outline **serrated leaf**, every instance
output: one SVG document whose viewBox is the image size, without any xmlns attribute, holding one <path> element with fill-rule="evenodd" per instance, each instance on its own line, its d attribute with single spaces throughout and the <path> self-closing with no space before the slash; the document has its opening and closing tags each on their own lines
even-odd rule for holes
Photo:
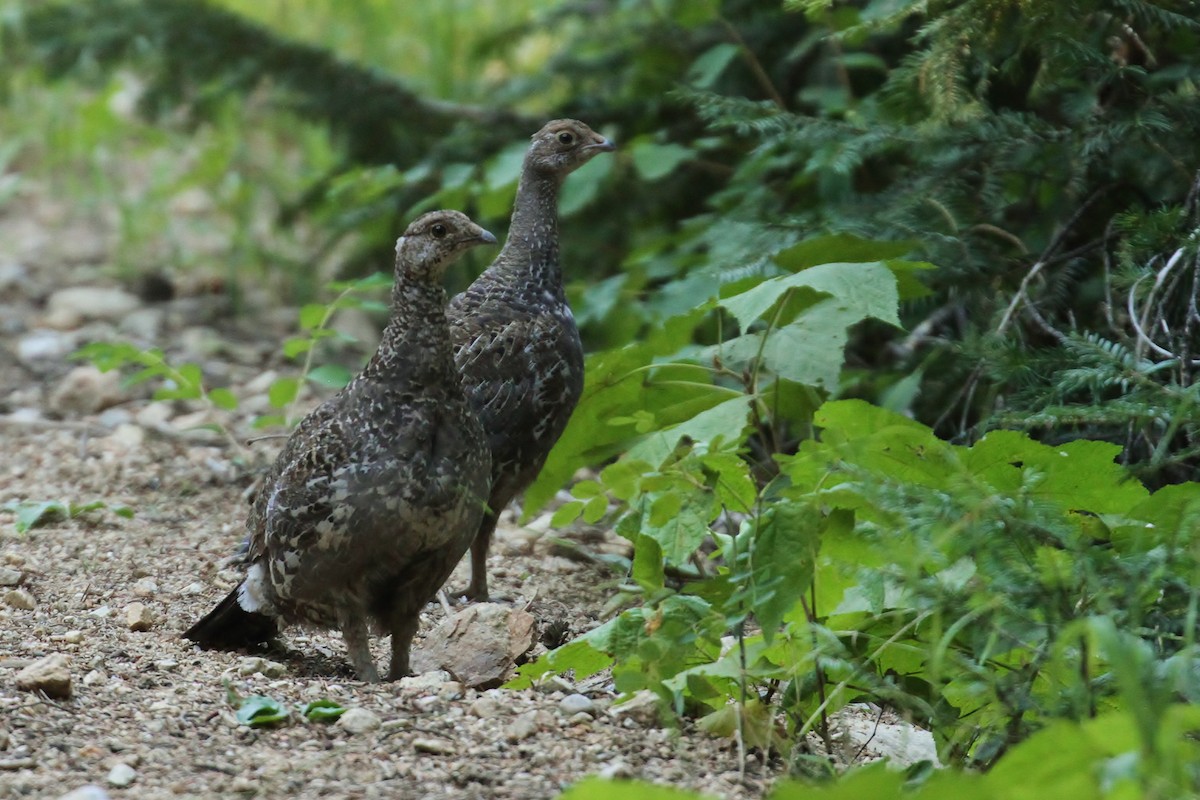
<svg viewBox="0 0 1200 800">
<path fill-rule="evenodd" d="M 338 389 L 342 388 L 349 383 L 353 375 L 346 367 L 335 364 L 326 364 L 312 369 L 306 376 L 309 381 L 321 385 Z"/>
<path fill-rule="evenodd" d="M 301 708 L 301 714 L 308 720 L 314 722 L 329 722 L 336 721 L 347 709 L 332 700 L 320 699 L 304 704 Z"/>
<path fill-rule="evenodd" d="M 675 449 L 681 438 L 686 437 L 694 443 L 708 445 L 720 438 L 726 442 L 740 445 L 748 425 L 749 406 L 750 398 L 746 396 L 732 398 L 700 412 L 688 420 L 663 431 L 655 431 L 627 451 L 626 458 L 643 461 L 655 465 L 661 464 Z"/>
<path fill-rule="evenodd" d="M 291 713 L 279 702 L 270 697 L 259 695 L 252 695 L 241 700 L 235 715 L 239 723 L 252 727 L 265 727 L 277 725 L 288 721 Z"/>
<path fill-rule="evenodd" d="M 233 410 L 237 408 L 238 404 L 238 400 L 235 394 L 230 390 L 226 388 L 216 388 L 208 391 L 208 396 L 211 402 L 219 408 L 227 410 Z"/>
<path fill-rule="evenodd" d="M 873 317 L 899 326 L 896 278 L 884 263 L 877 261 L 866 263 L 831 263 L 823 264 L 792 274 L 768 279 L 743 292 L 720 299 L 718 303 L 737 319 L 743 331 L 747 331 L 755 320 L 761 317 L 792 290 L 805 288 L 831 295 L 836 301 L 835 307 L 844 310 L 847 319 Z"/>
<path fill-rule="evenodd" d="M 299 389 L 299 380 L 293 377 L 284 377 L 273 382 L 268 389 L 268 399 L 271 405 L 276 408 L 283 408 L 290 404 L 296 397 Z"/>
</svg>

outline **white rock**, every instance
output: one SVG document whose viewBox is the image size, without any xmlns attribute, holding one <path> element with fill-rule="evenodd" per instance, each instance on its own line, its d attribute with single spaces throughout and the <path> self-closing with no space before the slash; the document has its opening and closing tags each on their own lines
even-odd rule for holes
<svg viewBox="0 0 1200 800">
<path fill-rule="evenodd" d="M 160 341 L 165 322 L 166 312 L 161 308 L 144 307 L 135 310 L 125 316 L 118 325 L 119 332 L 147 344 L 154 343 Z"/>
<path fill-rule="evenodd" d="M 0 586 L 10 587 L 17 586 L 23 581 L 24 577 L 23 571 L 9 567 L 0 567 Z"/>
<path fill-rule="evenodd" d="M 102 787 L 93 784 L 87 784 L 60 796 L 57 800 L 110 800 L 109 796 Z"/>
<path fill-rule="evenodd" d="M 61 358 L 75 349 L 74 338 L 58 331 L 38 327 L 17 341 L 16 356 L 23 363 L 27 365 L 42 361 Z"/>
<path fill-rule="evenodd" d="M 352 707 L 340 716 L 337 724 L 347 732 L 353 734 L 360 734 L 378 729 L 382 724 L 380 719 L 375 713 L 360 707 Z"/>
<path fill-rule="evenodd" d="M 422 738 L 417 738 L 413 740 L 413 747 L 417 752 L 438 755 L 454 755 L 456 751 L 452 742 L 440 739 Z"/>
<path fill-rule="evenodd" d="M 106 428 L 114 429 L 123 424 L 129 424 L 133 422 L 133 416 L 131 412 L 124 408 L 108 408 L 101 412 L 97 417 L 97 423 Z"/>
<path fill-rule="evenodd" d="M 123 788 L 131 785 L 136 780 L 137 776 L 136 770 L 127 764 L 121 762 L 114 765 L 109 772 L 106 780 L 110 784 L 119 788 Z"/>
<path fill-rule="evenodd" d="M 479 718 L 491 718 L 501 715 L 502 707 L 498 701 L 491 697 L 483 696 L 475 700 L 470 707 L 470 713 Z"/>
<path fill-rule="evenodd" d="M 148 404 L 135 415 L 136 422 L 143 427 L 154 429 L 161 428 L 175 413 L 168 403 L 159 401 Z"/>
<path fill-rule="evenodd" d="M 559 703 L 559 707 L 561 711 L 569 716 L 583 712 L 589 713 L 595 710 L 594 704 L 590 698 L 578 693 L 574 693 L 566 696 Z"/>
<path fill-rule="evenodd" d="M 97 367 L 90 365 L 82 365 L 71 370 L 57 385 L 48 398 L 49 407 L 60 414 L 67 415 L 92 414 L 124 400 L 120 375 L 117 371 L 101 372 Z"/>
<path fill-rule="evenodd" d="M 83 633 L 79 630 L 70 630 L 62 635 L 63 641 L 70 644 L 80 644 L 83 640 Z"/>
<path fill-rule="evenodd" d="M 145 598 L 158 596 L 159 590 L 158 584 L 151 577 L 143 577 L 134 583 L 132 589 L 134 595 Z"/>
<path fill-rule="evenodd" d="M 453 681 L 453 677 L 447 672 L 443 670 L 431 670 L 417 675 L 408 676 L 400 679 L 399 688 L 404 691 L 417 692 L 425 692 L 437 690 L 445 683 Z"/>
<path fill-rule="evenodd" d="M 102 605 L 87 613 L 89 614 L 87 615 L 102 619 L 108 618 L 113 612 L 111 607 L 107 605 Z"/>
<path fill-rule="evenodd" d="M 121 289 L 100 287 L 71 287 L 54 292 L 47 301 L 47 323 L 55 327 L 75 328 L 82 320 L 117 320 L 141 306 L 140 300 L 134 295 Z"/>
</svg>

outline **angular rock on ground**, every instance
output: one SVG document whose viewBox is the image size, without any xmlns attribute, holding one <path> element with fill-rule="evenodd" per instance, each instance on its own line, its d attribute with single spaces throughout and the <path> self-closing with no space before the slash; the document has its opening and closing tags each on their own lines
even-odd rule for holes
<svg viewBox="0 0 1200 800">
<path fill-rule="evenodd" d="M 534 643 L 534 617 L 526 611 L 494 603 L 480 603 L 464 609 L 436 628 L 427 636 L 420 650 L 413 654 L 413 669 L 418 672 L 444 668 L 469 688 L 484 689 L 497 687 L 511 676 L 517 659 L 526 653 Z"/>
<path fill-rule="evenodd" d="M 42 658 L 28 665 L 16 675 L 16 684 L 19 689 L 30 691 L 40 691 L 50 697 L 61 699 L 69 699 L 72 692 L 69 657 L 64 654 L 56 653 Z"/>
</svg>

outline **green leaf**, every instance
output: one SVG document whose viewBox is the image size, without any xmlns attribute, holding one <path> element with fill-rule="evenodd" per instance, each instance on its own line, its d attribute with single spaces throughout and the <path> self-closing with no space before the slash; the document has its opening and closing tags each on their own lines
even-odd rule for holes
<svg viewBox="0 0 1200 800">
<path fill-rule="evenodd" d="M 301 708 L 301 714 L 308 720 L 312 722 L 330 722 L 335 721 L 347 710 L 334 701 L 327 699 L 320 699 L 304 704 Z"/>
<path fill-rule="evenodd" d="M 29 502 L 22 502 L 10 501 L 3 506 L 4 510 L 14 513 L 16 518 L 14 524 L 15 530 L 19 533 L 24 533 L 35 527 L 46 524 L 59 517 L 65 517 L 69 514 L 65 504 L 55 501 Z"/>
<path fill-rule="evenodd" d="M 601 156 L 590 161 L 568 178 L 562 190 L 559 206 L 560 215 L 565 218 L 573 215 L 588 205 L 597 196 L 600 187 L 605 181 L 613 169 L 614 158 Z"/>
<path fill-rule="evenodd" d="M 691 792 L 640 781 L 613 781 L 598 777 L 589 777 L 575 784 L 558 796 L 556 800 L 611 800 L 618 797 L 622 800 L 707 800 L 712 797 Z"/>
<path fill-rule="evenodd" d="M 695 87 L 701 89 L 707 89 L 712 86 L 738 54 L 740 49 L 735 45 L 727 42 L 715 45 L 707 50 L 694 60 L 688 71 L 686 80 Z"/>
<path fill-rule="evenodd" d="M 899 301 L 895 277 L 885 264 L 879 261 L 867 263 L 826 263 L 792 274 L 768 279 L 743 292 L 722 299 L 717 302 L 737 319 L 743 331 L 747 331 L 755 320 L 762 316 L 790 291 L 802 287 L 831 295 L 836 301 L 833 307 L 844 312 L 846 319 L 857 320 L 870 316 L 899 326 L 897 311 Z"/>
<path fill-rule="evenodd" d="M 309 351 L 315 342 L 309 338 L 293 338 L 285 341 L 283 345 L 283 353 L 288 358 L 294 358 Z"/>
<path fill-rule="evenodd" d="M 569 524 L 575 521 L 581 513 L 584 507 L 584 501 L 574 500 L 565 503 L 556 510 L 552 516 L 550 523 L 551 527 L 558 528 Z"/>
<path fill-rule="evenodd" d="M 628 450 L 625 458 L 644 461 L 651 464 L 660 464 L 673 453 L 680 440 L 685 437 L 705 450 L 719 439 L 739 446 L 743 440 L 748 423 L 750 397 L 739 395 L 698 413 L 690 419 L 663 431 L 656 431 Z"/>
<path fill-rule="evenodd" d="M 752 608 L 761 626 L 764 639 L 769 645 L 784 617 L 808 592 L 813 579 L 822 526 L 824 519 L 819 510 L 805 503 L 781 502 L 771 506 L 755 522 L 749 545 L 749 560 L 751 571 L 747 587 Z"/>
<path fill-rule="evenodd" d="M 676 144 L 659 144 L 647 141 L 634 143 L 631 150 L 633 164 L 641 179 L 648 181 L 655 181 L 673 172 L 679 165 L 692 158 L 693 153 L 689 148 Z"/>
<path fill-rule="evenodd" d="M 307 380 L 320 385 L 338 389 L 342 388 L 348 384 L 354 375 L 350 370 L 343 366 L 334 364 L 327 364 L 312 369 L 307 375 Z"/>
<path fill-rule="evenodd" d="M 322 327 L 327 318 L 328 310 L 327 306 L 319 304 L 307 304 L 300 309 L 299 316 L 299 322 L 302 329 L 307 330 Z"/>
<path fill-rule="evenodd" d="M 290 718 L 290 713 L 285 706 L 270 697 L 259 695 L 254 695 L 242 699 L 235 715 L 239 723 L 253 727 L 266 727 L 278 725 L 287 722 Z"/>
<path fill-rule="evenodd" d="M 227 410 L 232 410 L 237 408 L 238 404 L 238 400 L 235 394 L 230 390 L 226 388 L 214 388 L 207 393 L 210 400 L 216 407 Z"/>
<path fill-rule="evenodd" d="M 271 405 L 276 408 L 283 408 L 290 404 L 297 396 L 299 385 L 298 379 L 293 377 L 282 377 L 272 383 L 268 390 L 268 399 Z"/>
<path fill-rule="evenodd" d="M 871 262 L 902 258 L 921 247 L 921 242 L 914 240 L 887 241 L 867 240 L 844 232 L 807 239 L 777 253 L 773 258 L 778 265 L 792 272 L 796 272 L 820 265 L 837 262 Z"/>
<path fill-rule="evenodd" d="M 635 540 L 635 547 L 631 575 L 634 582 L 649 594 L 661 589 L 664 585 L 664 562 L 662 549 L 654 538 L 646 535 L 638 535 Z"/>
</svg>

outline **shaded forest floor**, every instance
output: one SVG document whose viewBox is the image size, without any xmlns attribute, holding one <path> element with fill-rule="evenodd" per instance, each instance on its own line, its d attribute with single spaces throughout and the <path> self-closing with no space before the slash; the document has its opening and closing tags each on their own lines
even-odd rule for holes
<svg viewBox="0 0 1200 800">
<path fill-rule="evenodd" d="M 242 539 L 247 489 L 280 440 L 263 441 L 243 451 L 202 424 L 219 421 L 241 441 L 253 435 L 252 417 L 272 411 L 266 396 L 273 376 L 295 370 L 277 352 L 294 327 L 295 309 L 270 309 L 237 318 L 226 313 L 227 300 L 204 280 L 177 283 L 171 300 L 102 291 L 120 286 L 102 268 L 112 247 L 112 220 L 81 218 L 42 197 L 5 205 L 0 225 L 0 502 L 104 503 L 105 507 L 16 533 L 11 511 L 0 516 L 0 628 L 0 797 L 54 797 L 92 783 L 112 797 L 223 796 L 301 797 L 548 798 L 587 774 L 644 778 L 727 798 L 760 797 L 785 764 L 751 753 L 742 765 L 735 745 L 703 734 L 690 723 L 664 724 L 651 713 L 617 713 L 612 683 L 603 674 L 576 686 L 563 679 L 529 691 L 473 690 L 437 674 L 373 687 L 354 680 L 337 634 L 294 630 L 285 633 L 283 649 L 259 655 L 202 652 L 178 635 L 234 585 L 239 575 L 221 565 Z M 538 627 L 577 635 L 595 626 L 616 577 L 559 545 L 543 523 L 521 528 L 510 513 L 498 533 L 490 570 L 495 595 L 534 614 Z M 237 411 L 215 412 L 189 402 L 154 402 L 149 387 L 124 387 L 116 377 L 67 358 L 85 342 L 108 340 L 163 347 L 171 360 L 199 363 L 211 385 L 227 385 L 240 399 Z M 846 760 L 904 753 L 914 740 L 862 708 L 846 717 Z M 68 656 L 72 695 L 62 700 L 17 688 L 16 675 L 29 664 L 52 653 Z M 265 694 L 294 710 L 290 724 L 263 730 L 239 724 L 226 698 L 226 683 L 242 695 Z M 319 698 L 364 711 L 357 726 L 307 722 L 294 709 Z M 610 532 L 579 528 L 565 533 L 584 552 L 620 552 L 625 545 Z M 446 615 L 441 605 L 429 605 L 416 643 Z M 562 706 L 563 697 L 579 691 L 592 701 L 586 713 Z M 128 615 L 132 603 L 144 606 L 140 621 L 132 630 Z M 88 287 L 81 302 L 58 291 L 66 287 Z M 461 564 L 448 586 L 465 587 L 467 571 Z M 376 658 L 384 662 L 386 641 L 376 642 Z"/>
</svg>

